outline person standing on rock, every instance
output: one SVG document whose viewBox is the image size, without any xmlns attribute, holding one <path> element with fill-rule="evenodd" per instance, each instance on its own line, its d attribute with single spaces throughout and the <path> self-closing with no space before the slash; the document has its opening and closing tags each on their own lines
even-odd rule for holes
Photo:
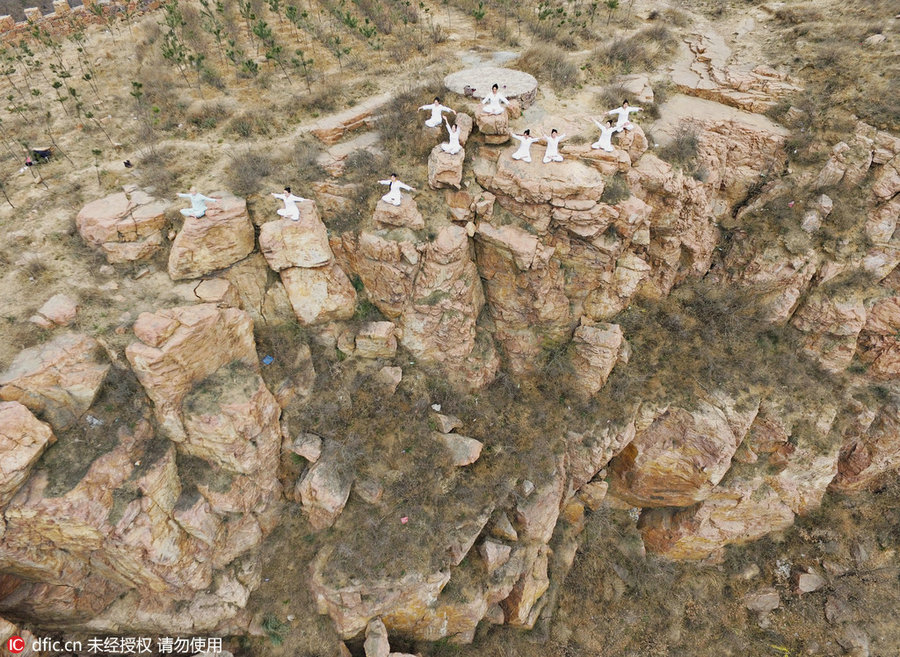
<svg viewBox="0 0 900 657">
<path fill-rule="evenodd" d="M 601 149 L 607 152 L 611 152 L 615 149 L 611 144 L 611 138 L 614 133 L 621 132 L 623 128 L 614 126 L 611 120 L 606 122 L 606 126 L 602 124 L 595 119 L 592 119 L 596 126 L 600 129 L 601 133 L 599 140 L 591 145 L 591 149 Z"/>
<path fill-rule="evenodd" d="M 290 186 L 286 186 L 283 194 L 272 193 L 272 196 L 284 202 L 284 207 L 276 211 L 280 216 L 288 218 L 294 221 L 299 221 L 299 209 L 295 203 L 308 201 L 308 199 L 293 195 Z"/>
<path fill-rule="evenodd" d="M 609 111 L 607 114 L 613 114 L 617 115 L 616 129 L 617 128 L 628 130 L 633 130 L 634 125 L 629 119 L 629 114 L 642 111 L 642 108 L 638 107 L 630 107 L 628 101 L 624 100 L 621 107 Z"/>
<path fill-rule="evenodd" d="M 191 208 L 180 209 L 181 214 L 186 217 L 202 218 L 206 213 L 207 209 L 206 202 L 217 202 L 222 199 L 211 198 L 197 192 L 195 187 L 191 187 L 188 194 L 178 193 L 177 196 L 181 198 L 185 198 L 189 199 L 191 203 Z"/>
<path fill-rule="evenodd" d="M 425 105 L 419 108 L 419 111 L 426 110 L 431 110 L 431 117 L 425 121 L 425 126 L 432 128 L 438 127 L 441 123 L 443 118 L 443 112 L 448 112 L 456 114 L 455 110 L 442 105 L 439 97 L 435 97 L 433 103 L 429 105 Z"/>
<path fill-rule="evenodd" d="M 488 114 L 497 115 L 502 114 L 505 110 L 504 105 L 509 105 L 509 100 L 499 93 L 499 86 L 495 82 L 492 86 L 491 93 L 485 96 L 482 100 L 482 104 L 488 106 L 483 109 L 483 111 Z"/>
<path fill-rule="evenodd" d="M 379 184 L 390 186 L 390 191 L 383 196 L 381 200 L 395 206 L 401 206 L 402 198 L 401 190 L 406 190 L 414 193 L 415 189 L 399 181 L 398 177 L 396 173 L 392 173 L 390 179 L 383 180 L 379 181 Z"/>
<path fill-rule="evenodd" d="M 545 154 L 543 159 L 543 163 L 556 162 L 562 162 L 563 158 L 559 152 L 559 143 L 567 137 L 564 135 L 559 135 L 557 129 L 551 129 L 551 136 L 542 135 L 542 139 L 546 140 L 547 146 Z"/>
<path fill-rule="evenodd" d="M 441 143 L 441 149 L 445 152 L 452 155 L 459 153 L 462 148 L 460 144 L 460 135 L 461 129 L 459 125 L 451 126 L 445 116 L 444 120 L 449 136 L 449 143 Z"/>
<path fill-rule="evenodd" d="M 525 162 L 531 162 L 530 148 L 533 143 L 540 141 L 540 139 L 532 137 L 531 138 L 530 129 L 526 129 L 522 135 L 518 135 L 514 133 L 511 134 L 512 137 L 520 142 L 518 149 L 513 153 L 511 157 L 516 160 L 521 160 Z"/>
</svg>

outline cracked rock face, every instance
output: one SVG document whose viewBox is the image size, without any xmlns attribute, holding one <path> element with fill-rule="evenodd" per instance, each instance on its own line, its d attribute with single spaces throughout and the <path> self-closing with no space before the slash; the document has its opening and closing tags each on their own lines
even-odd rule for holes
<svg viewBox="0 0 900 657">
<path fill-rule="evenodd" d="M 76 227 L 84 240 L 104 253 L 108 261 L 113 264 L 142 260 L 150 257 L 160 249 L 163 243 L 162 231 L 166 224 L 165 212 L 171 206 L 168 202 L 154 198 L 145 192 L 132 187 L 127 190 L 90 202 L 81 209 L 76 217 Z"/>
</svg>

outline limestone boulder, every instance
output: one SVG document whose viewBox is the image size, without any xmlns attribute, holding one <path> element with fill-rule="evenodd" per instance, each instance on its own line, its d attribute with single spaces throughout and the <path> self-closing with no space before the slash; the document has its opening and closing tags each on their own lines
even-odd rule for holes
<svg viewBox="0 0 900 657">
<path fill-rule="evenodd" d="M 593 325 L 583 323 L 575 331 L 573 339 L 573 364 L 575 369 L 577 386 L 584 395 L 589 396 L 595 394 L 602 388 L 614 367 L 619 360 L 624 341 L 623 333 L 618 325 L 604 323 Z"/>
<path fill-rule="evenodd" d="M 81 209 L 76 217 L 76 226 L 83 239 L 89 244 L 103 252 L 109 262 L 114 264 L 145 259 L 157 252 L 163 243 L 162 231 L 166 224 L 165 214 L 170 205 L 167 201 L 159 200 L 136 188 L 128 187 L 127 191 L 116 193 L 89 203 Z"/>
<path fill-rule="evenodd" d="M 461 183 L 465 153 L 464 148 L 454 155 L 444 151 L 439 144 L 432 149 L 428 161 L 428 179 L 431 189 L 439 189 L 447 187 L 459 189 Z"/>
<path fill-rule="evenodd" d="M 354 475 L 349 465 L 342 457 L 338 442 L 325 440 L 323 444 L 321 455 L 297 484 L 294 495 L 300 502 L 314 529 L 320 530 L 332 526 L 348 501 Z"/>
<path fill-rule="evenodd" d="M 402 368 L 394 366 L 384 366 L 376 375 L 376 380 L 389 391 L 390 395 L 394 393 L 402 380 Z"/>
<path fill-rule="evenodd" d="M 472 116 L 463 112 L 459 112 L 455 115 L 454 124 L 460 128 L 459 140 L 461 145 L 465 146 L 470 136 L 474 126 L 474 124 Z"/>
<path fill-rule="evenodd" d="M 390 653 L 390 648 L 387 630 L 381 619 L 376 619 L 369 622 L 365 631 L 365 638 L 364 647 L 365 657 L 389 657 Z"/>
<path fill-rule="evenodd" d="M 425 225 L 424 221 L 415 201 L 410 195 L 404 194 L 401 198 L 401 204 L 396 206 L 379 199 L 373 215 L 373 219 L 379 226 L 405 227 L 415 230 L 421 230 Z"/>
<path fill-rule="evenodd" d="M 194 295 L 198 298 L 201 303 L 213 303 L 220 306 L 241 308 L 242 302 L 237 289 L 228 279 L 224 278 L 215 277 L 213 278 L 205 279 L 198 283 L 194 289 Z"/>
<path fill-rule="evenodd" d="M 88 336 L 75 333 L 65 333 L 44 344 L 20 352 L 13 360 L 9 367 L 0 377 L 0 399 L 7 401 L 18 401 L 47 422 L 57 431 L 69 428 L 81 418 L 94 402 L 110 366 L 97 341 Z"/>
<path fill-rule="evenodd" d="M 504 611 L 507 624 L 513 627 L 532 628 L 537 620 L 542 607 L 536 605 L 551 584 L 547 572 L 549 549 L 546 545 L 541 545 L 537 557 L 515 585 L 509 596 L 500 603 Z"/>
<path fill-rule="evenodd" d="M 700 401 L 693 410 L 671 406 L 648 421 L 642 422 L 630 444 L 610 463 L 610 493 L 634 506 L 643 507 L 678 507 L 691 505 L 708 497 L 730 468 L 733 456 L 750 427 L 756 412 L 756 406 L 749 411 L 738 412 L 731 403 Z"/>
<path fill-rule="evenodd" d="M 631 162 L 635 162 L 648 150 L 649 144 L 643 129 L 635 124 L 632 130 L 624 130 L 618 133 L 615 137 L 615 145 L 616 149 L 627 152 Z"/>
<path fill-rule="evenodd" d="M 178 442 L 186 439 L 182 410 L 183 401 L 194 386 L 216 372 L 222 367 L 236 362 L 255 370 L 259 366 L 251 317 L 245 312 L 235 308 L 219 308 L 210 303 L 161 310 L 154 313 L 141 313 L 134 325 L 133 330 L 138 340 L 126 347 L 126 355 L 139 381 L 152 401 L 157 419 L 168 436 Z"/>
<path fill-rule="evenodd" d="M 479 105 L 475 112 L 475 123 L 488 144 L 504 144 L 510 139 L 509 120 L 509 110 L 496 115 L 487 113 L 483 110 L 483 106 Z"/>
<path fill-rule="evenodd" d="M 479 158 L 475 168 L 476 179 L 486 189 L 494 194 L 510 197 L 520 203 L 535 204 L 552 203 L 564 206 L 566 201 L 580 200 L 577 209 L 587 211 L 599 201 L 605 186 L 604 178 L 597 170 L 575 159 L 569 159 L 551 166 L 542 164 L 543 151 L 535 147 L 531 163 L 512 159 L 512 150 L 505 149 L 494 166 L 484 158 Z"/>
<path fill-rule="evenodd" d="M 0 510 L 6 506 L 31 472 L 32 467 L 47 447 L 54 443 L 56 439 L 49 425 L 39 421 L 26 407 L 17 402 L 0 402 Z"/>
<path fill-rule="evenodd" d="M 173 242 L 168 261 L 168 273 L 173 280 L 199 278 L 214 271 L 229 267 L 249 255 L 255 248 L 255 233 L 244 199 L 226 195 L 217 195 L 222 200 L 209 204 L 204 218 L 187 217 L 181 230 Z"/>
<path fill-rule="evenodd" d="M 328 238 L 327 229 L 319 217 L 316 205 L 310 202 L 302 202 L 298 207 L 301 211 L 297 221 L 286 218 L 268 222 L 261 226 L 259 238 L 260 250 L 273 270 L 278 271 L 291 267 L 318 267 L 326 265 L 332 261 L 333 255 Z"/>
<path fill-rule="evenodd" d="M 837 470 L 840 436 L 822 441 L 819 437 L 829 435 L 837 413 L 834 407 L 801 408 L 792 418 L 783 404 L 775 416 L 791 441 L 790 447 L 777 449 L 751 464 L 735 463 L 727 476 L 702 502 L 683 508 L 656 508 L 643 511 L 638 525 L 647 549 L 674 559 L 702 559 L 732 543 L 744 543 L 790 526 L 796 516 L 808 513 L 818 507 Z M 772 423 L 773 415 L 760 413 L 757 420 Z"/>
<path fill-rule="evenodd" d="M 885 163 L 876 173 L 872 189 L 873 194 L 881 200 L 889 200 L 900 192 L 900 155 L 895 155 L 892 159 Z"/>
<path fill-rule="evenodd" d="M 308 326 L 336 320 L 348 319 L 353 316 L 356 304 L 356 292 L 346 274 L 335 262 L 329 265 L 313 268 L 291 267 L 281 270 L 280 276 L 292 308 L 300 324 Z"/>
</svg>

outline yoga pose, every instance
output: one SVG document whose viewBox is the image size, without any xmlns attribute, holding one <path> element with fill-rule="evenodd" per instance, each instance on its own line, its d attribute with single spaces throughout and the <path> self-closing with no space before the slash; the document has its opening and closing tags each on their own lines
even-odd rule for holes
<svg viewBox="0 0 900 657">
<path fill-rule="evenodd" d="M 196 192 L 196 187 L 191 187 L 188 194 L 181 193 L 177 193 L 177 197 L 190 199 L 191 204 L 191 208 L 181 209 L 180 211 L 183 216 L 199 218 L 205 216 L 207 209 L 206 202 L 217 202 L 222 199 L 208 197 Z"/>
<path fill-rule="evenodd" d="M 288 218 L 294 221 L 299 221 L 299 209 L 295 203 L 309 200 L 292 194 L 290 186 L 286 186 L 283 194 L 272 193 L 272 196 L 284 202 L 284 207 L 276 211 L 280 216 Z"/>
<path fill-rule="evenodd" d="M 399 181 L 396 173 L 392 173 L 390 179 L 378 181 L 380 185 L 390 185 L 390 191 L 382 197 L 381 201 L 397 206 L 401 205 L 402 197 L 401 190 L 406 190 L 411 192 L 415 191 L 415 189 Z"/>
<path fill-rule="evenodd" d="M 511 134 L 512 137 L 520 142 L 518 149 L 513 153 L 511 157 L 516 160 L 520 160 L 531 163 L 530 148 L 532 144 L 541 140 L 538 138 L 531 137 L 530 129 L 526 129 L 521 136 L 514 133 Z"/>
<path fill-rule="evenodd" d="M 629 114 L 643 110 L 639 107 L 630 107 L 628 102 L 626 99 L 620 108 L 612 109 L 606 114 L 616 114 L 618 118 L 615 127 L 620 129 L 633 130 L 634 126 L 629 119 Z"/>
<path fill-rule="evenodd" d="M 495 82 L 492 86 L 491 93 L 485 96 L 482 100 L 482 104 L 487 105 L 483 111 L 488 114 L 498 115 L 503 113 L 504 109 L 503 105 L 508 105 L 509 101 L 503 95 L 499 93 L 499 86 Z"/>
<path fill-rule="evenodd" d="M 542 138 L 547 142 L 547 146 L 544 158 L 543 159 L 543 163 L 548 163 L 552 161 L 557 162 L 562 162 L 563 158 L 558 152 L 559 143 L 567 137 L 564 135 L 559 135 L 557 129 L 552 129 L 550 137 L 543 135 Z"/>
<path fill-rule="evenodd" d="M 611 143 L 612 134 L 622 131 L 623 128 L 614 126 L 611 120 L 606 122 L 606 126 L 602 124 L 595 119 L 592 119 L 596 126 L 600 129 L 601 133 L 599 140 L 590 145 L 592 149 L 601 149 L 607 152 L 612 152 L 614 149 Z"/>
<path fill-rule="evenodd" d="M 444 120 L 449 136 L 449 143 L 441 143 L 441 149 L 445 152 L 451 154 L 456 154 L 463 148 L 460 144 L 460 133 L 461 129 L 459 125 L 451 126 L 445 116 Z"/>
<path fill-rule="evenodd" d="M 425 121 L 425 125 L 432 128 L 437 127 L 441 124 L 443 112 L 449 112 L 456 114 L 455 110 L 442 105 L 439 97 L 435 97 L 433 103 L 429 105 L 425 105 L 419 108 L 419 110 L 431 110 L 431 117 Z"/>
</svg>

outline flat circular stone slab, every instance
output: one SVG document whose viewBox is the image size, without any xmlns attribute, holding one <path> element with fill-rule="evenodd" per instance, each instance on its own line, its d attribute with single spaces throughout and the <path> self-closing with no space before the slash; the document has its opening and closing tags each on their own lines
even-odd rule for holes
<svg viewBox="0 0 900 657">
<path fill-rule="evenodd" d="M 447 89 L 457 94 L 465 95 L 466 86 L 474 89 L 472 95 L 476 98 L 482 98 L 490 93 L 491 88 L 494 83 L 498 84 L 502 94 L 508 98 L 518 98 L 523 109 L 531 105 L 536 98 L 537 86 L 537 81 L 535 77 L 527 73 L 517 70 L 487 65 L 483 65 L 465 69 L 448 75 L 444 79 L 444 84 Z"/>
</svg>

